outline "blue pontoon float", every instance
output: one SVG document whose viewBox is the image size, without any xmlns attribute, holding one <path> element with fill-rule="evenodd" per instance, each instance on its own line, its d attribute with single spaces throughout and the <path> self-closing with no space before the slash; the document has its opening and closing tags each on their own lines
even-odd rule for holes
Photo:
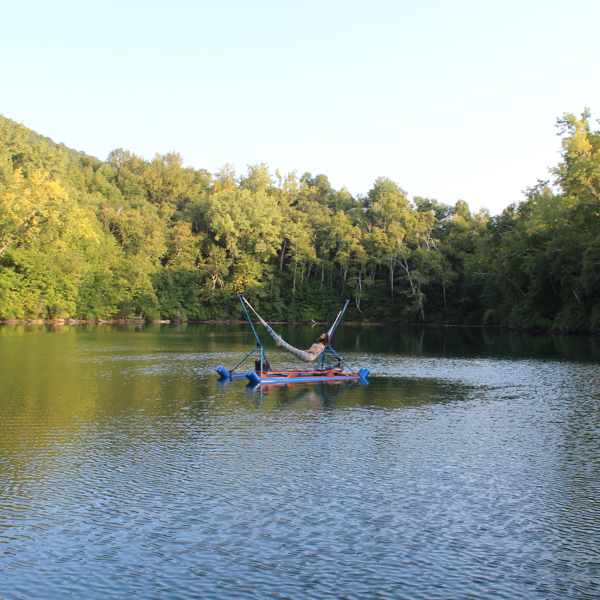
<svg viewBox="0 0 600 600">
<path fill-rule="evenodd" d="M 247 378 L 251 384 L 260 385 L 292 384 L 321 382 L 325 383 L 348 380 L 358 380 L 364 383 L 368 383 L 367 378 L 370 373 L 365 367 L 357 372 L 353 371 L 338 353 L 331 346 L 331 339 L 344 314 L 349 302 L 347 299 L 344 307 L 338 314 L 328 333 L 329 340 L 322 351 L 316 354 L 312 354 L 295 348 L 283 340 L 260 316 L 245 298 L 240 293 L 238 296 L 256 339 L 256 345 L 231 371 L 220 365 L 216 370 L 223 379 L 237 380 Z M 310 362 L 319 358 L 317 367 L 313 369 L 272 370 L 246 306 L 252 310 L 262 324 L 281 347 L 305 362 Z M 242 373 L 235 370 L 250 357 L 255 357 L 255 368 Z M 337 361 L 337 365 L 325 364 L 328 358 Z"/>
</svg>

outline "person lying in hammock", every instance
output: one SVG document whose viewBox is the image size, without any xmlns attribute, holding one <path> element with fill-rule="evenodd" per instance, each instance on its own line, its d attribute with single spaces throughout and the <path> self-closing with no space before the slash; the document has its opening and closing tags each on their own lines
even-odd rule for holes
<svg viewBox="0 0 600 600">
<path fill-rule="evenodd" d="M 304 352 L 311 354 L 319 354 L 329 343 L 329 336 L 327 333 L 323 333 L 317 340 L 317 342 L 312 345 L 309 349 Z M 281 347 L 280 343 L 276 344 Z"/>
</svg>

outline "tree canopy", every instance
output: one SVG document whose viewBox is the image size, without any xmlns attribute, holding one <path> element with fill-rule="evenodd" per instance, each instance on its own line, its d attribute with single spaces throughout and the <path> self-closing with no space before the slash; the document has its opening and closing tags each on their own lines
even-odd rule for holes
<svg viewBox="0 0 600 600">
<path fill-rule="evenodd" d="M 430 198 L 412 197 L 388 177 L 378 177 L 367 194 L 354 197 L 344 188 L 336 191 L 325 174 L 271 172 L 268 164 L 249 165 L 241 176 L 228 164 L 216 173 L 184 166 L 183 158 L 176 152 L 145 159 L 125 149 L 115 149 L 104 161 L 67 148 L 0 115 L 0 319 L 99 319 L 135 317 L 193 320 L 240 318 L 236 292 L 244 292 L 267 318 L 282 320 L 330 320 L 346 297 L 353 300 L 348 318 L 357 321 L 462 323 L 579 330 L 598 329 L 600 316 L 600 131 L 592 131 L 588 109 L 579 117 L 567 113 L 557 120 L 563 150 L 560 163 L 550 169 L 550 178 L 526 189 L 522 201 L 491 217 L 485 209 L 473 215 L 463 199 L 450 206 Z"/>
</svg>

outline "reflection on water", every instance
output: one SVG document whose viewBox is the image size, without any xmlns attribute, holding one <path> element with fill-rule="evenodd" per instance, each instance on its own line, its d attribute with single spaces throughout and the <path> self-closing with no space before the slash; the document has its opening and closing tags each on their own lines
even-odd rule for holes
<svg viewBox="0 0 600 600">
<path fill-rule="evenodd" d="M 250 388 L 244 381 L 219 383 L 215 366 L 235 364 L 254 343 L 250 329 L 239 326 L 115 327 L 62 328 L 0 327 L 0 582 L 1 598 L 103 597 L 184 598 L 198 597 L 499 598 L 583 598 L 600 596 L 600 447 L 600 371 L 596 339 L 553 336 L 527 336 L 487 330 L 339 328 L 335 346 L 353 366 L 371 369 L 368 387 L 355 382 Z M 280 328 L 293 345 L 308 347 L 319 328 Z M 291 360 L 269 345 L 271 363 L 285 369 Z"/>
</svg>

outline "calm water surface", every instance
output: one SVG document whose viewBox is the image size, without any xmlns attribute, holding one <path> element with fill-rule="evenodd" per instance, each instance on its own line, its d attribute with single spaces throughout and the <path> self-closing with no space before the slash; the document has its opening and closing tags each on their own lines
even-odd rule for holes
<svg viewBox="0 0 600 600">
<path fill-rule="evenodd" d="M 1 599 L 82 597 L 117 598 L 600 598 L 600 342 L 586 337 L 535 336 L 465 329 L 339 328 L 335 346 L 353 366 L 371 369 L 370 384 L 305 385 L 261 390 L 247 388 L 244 382 L 219 383 L 214 369 L 220 364 L 231 367 L 255 344 L 244 326 L 0 327 L 0 595 Z M 307 327 L 278 328 L 295 345 L 308 347 L 320 332 Z M 265 337 L 273 367 L 295 366 L 269 343 Z"/>
</svg>

